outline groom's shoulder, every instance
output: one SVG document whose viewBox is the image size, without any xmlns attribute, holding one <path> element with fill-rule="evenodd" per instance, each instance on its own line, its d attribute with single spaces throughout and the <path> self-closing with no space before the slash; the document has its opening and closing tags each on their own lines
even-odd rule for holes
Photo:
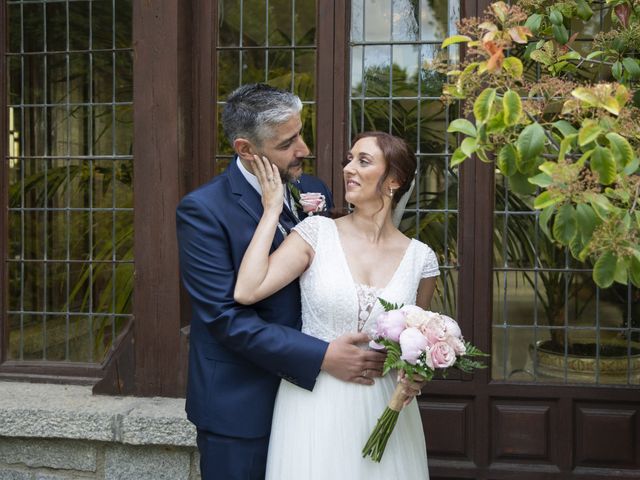
<svg viewBox="0 0 640 480">
<path fill-rule="evenodd" d="M 315 176 L 307 174 L 302 174 L 299 180 L 300 188 L 305 192 L 312 192 L 316 191 L 320 192 L 329 190 L 326 184 L 319 178 Z"/>
</svg>

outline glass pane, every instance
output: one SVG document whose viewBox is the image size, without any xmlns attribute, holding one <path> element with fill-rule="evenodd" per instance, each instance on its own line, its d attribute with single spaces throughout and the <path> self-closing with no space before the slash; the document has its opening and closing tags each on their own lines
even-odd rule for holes
<svg viewBox="0 0 640 480">
<path fill-rule="evenodd" d="M 268 83 L 274 86 L 288 90 L 291 88 L 293 72 L 292 68 L 293 52 L 290 50 L 277 49 L 268 51 L 268 69 L 267 73 L 268 77 Z"/>
<path fill-rule="evenodd" d="M 362 42 L 364 39 L 363 33 L 364 27 L 364 0 L 351 0 L 351 27 L 350 32 L 352 42 Z"/>
<path fill-rule="evenodd" d="M 418 0 L 393 0 L 393 9 L 392 36 L 394 41 L 413 41 L 418 40 L 419 30 L 419 19 Z"/>
<path fill-rule="evenodd" d="M 420 107 L 420 141 L 421 139 L 420 151 L 424 153 L 446 153 L 447 139 L 449 135 L 446 131 L 448 124 L 452 119 L 448 115 L 447 108 L 439 100 L 426 100 L 421 102 Z"/>
<path fill-rule="evenodd" d="M 265 55 L 268 51 L 261 49 L 257 49 L 253 50 L 242 51 L 242 65 L 241 84 L 250 83 L 265 82 L 268 72 L 266 72 L 266 59 Z"/>
<path fill-rule="evenodd" d="M 85 50 L 89 49 L 90 35 L 90 24 L 88 20 L 90 18 L 89 9 L 90 5 L 94 5 L 98 2 L 68 2 L 69 16 L 69 46 L 70 50 Z"/>
<path fill-rule="evenodd" d="M 92 21 L 91 30 L 91 45 L 93 50 L 104 49 L 110 49 L 114 47 L 113 39 L 114 35 L 113 14 L 113 6 L 111 1 L 101 1 L 99 2 L 90 2 L 91 17 Z"/>
<path fill-rule="evenodd" d="M 47 263 L 47 311 L 52 312 L 63 312 L 66 310 L 67 298 L 68 273 L 67 272 L 68 264 L 61 262 Z"/>
<path fill-rule="evenodd" d="M 67 318 L 63 315 L 48 315 L 45 317 L 46 325 L 46 354 L 44 359 L 50 361 L 66 361 L 68 328 L 67 327 Z"/>
<path fill-rule="evenodd" d="M 112 148 L 114 149 L 108 153 L 110 154 L 121 155 L 133 155 L 133 110 L 132 105 L 117 105 L 114 110 L 115 114 L 115 130 Z M 132 187 L 131 181 L 128 186 Z"/>
<path fill-rule="evenodd" d="M 63 210 L 59 211 L 53 211 L 48 214 L 47 221 L 47 249 L 48 259 L 58 259 L 58 260 L 67 258 L 67 245 L 69 226 L 68 212 Z"/>
<path fill-rule="evenodd" d="M 240 52 L 233 50 L 223 50 L 218 52 L 218 67 L 226 74 L 218 76 L 218 96 L 221 98 L 225 98 L 236 88 L 240 86 Z"/>
<path fill-rule="evenodd" d="M 316 0 L 295 0 L 295 35 L 294 37 L 296 46 L 315 46 L 316 42 Z"/>
<path fill-rule="evenodd" d="M 7 4 L 7 18 L 8 36 L 9 42 L 7 51 L 16 53 L 21 51 L 21 36 L 22 32 L 21 25 L 21 4 Z"/>
<path fill-rule="evenodd" d="M 271 85 L 297 94 L 305 104 L 302 111 L 303 137 L 312 151 L 315 144 L 315 97 L 316 91 L 315 82 L 317 57 L 315 47 L 316 37 L 316 0 L 245 0 L 238 2 L 223 1 L 217 3 L 220 26 L 220 40 L 217 51 L 217 72 L 225 72 L 216 78 L 217 87 L 216 112 L 218 133 L 215 166 L 216 174 L 224 171 L 234 153 L 223 132 L 220 117 L 226 99 L 231 92 L 241 85 L 250 83 L 265 82 Z M 314 170 L 314 159 L 306 159 L 304 164 L 305 172 Z"/>
<path fill-rule="evenodd" d="M 369 97 L 388 97 L 390 94 L 390 80 L 391 50 L 389 46 L 365 46 L 364 69 L 365 95 Z"/>
<path fill-rule="evenodd" d="M 358 97 L 364 95 L 363 88 L 364 90 L 363 77 L 364 51 L 364 47 L 360 46 L 353 46 L 351 52 L 351 97 Z"/>
<path fill-rule="evenodd" d="M 132 44 L 132 13 L 131 0 L 115 0 L 115 48 L 124 49 L 129 49 Z"/>
<path fill-rule="evenodd" d="M 414 99 L 402 99 L 392 101 L 391 123 L 392 123 L 391 133 L 406 140 L 416 150 L 418 138 L 418 101 Z"/>
<path fill-rule="evenodd" d="M 301 50 L 294 51 L 294 90 L 302 101 L 314 101 L 315 97 L 316 60 L 315 50 Z"/>
<path fill-rule="evenodd" d="M 92 55 L 92 78 L 93 84 L 92 88 L 93 94 L 93 103 L 105 103 L 112 102 L 113 96 L 113 57 L 112 52 L 97 52 Z"/>
<path fill-rule="evenodd" d="M 391 30 L 392 0 L 364 0 L 364 40 L 370 42 L 378 41 L 381 42 L 389 42 L 391 38 Z"/>
<path fill-rule="evenodd" d="M 244 0 L 240 3 L 243 5 L 242 18 L 243 23 L 242 28 L 243 36 L 242 41 L 244 46 L 261 46 L 266 44 L 266 0 Z"/>
<path fill-rule="evenodd" d="M 240 45 L 240 28 L 241 20 L 240 7 L 242 3 L 236 0 L 220 0 L 218 3 L 219 6 L 218 13 L 219 28 L 218 41 L 219 46 L 236 46 Z"/>
<path fill-rule="evenodd" d="M 45 55 L 30 55 L 23 58 L 24 66 L 24 81 L 30 88 L 24 90 L 25 98 L 25 102 L 31 104 L 40 104 L 44 103 L 45 68 Z"/>
<path fill-rule="evenodd" d="M 421 40 L 427 42 L 442 42 L 448 34 L 449 16 L 450 18 L 448 2 L 440 0 L 420 0 L 420 24 Z"/>
<path fill-rule="evenodd" d="M 131 51 L 115 52 L 115 79 L 116 83 L 115 88 L 115 102 L 131 102 L 133 98 L 133 57 Z"/>
<path fill-rule="evenodd" d="M 269 0 L 268 22 L 269 34 L 269 45 L 273 46 L 282 45 L 290 45 L 292 40 L 292 0 Z"/>
<path fill-rule="evenodd" d="M 405 97 L 409 96 L 414 97 L 418 96 L 418 85 L 419 57 L 420 47 L 413 45 L 395 45 L 392 50 L 393 60 L 393 96 Z"/>
<path fill-rule="evenodd" d="M 46 5 L 46 41 L 47 51 L 62 51 L 66 50 L 67 36 L 66 34 L 67 22 L 66 2 L 48 2 Z"/>
<path fill-rule="evenodd" d="M 25 3 L 22 5 L 23 11 L 22 15 L 23 27 L 23 48 L 25 52 L 40 52 L 44 51 L 44 29 L 42 28 L 44 19 L 43 3 Z M 19 22 L 18 17 L 14 21 Z"/>
</svg>

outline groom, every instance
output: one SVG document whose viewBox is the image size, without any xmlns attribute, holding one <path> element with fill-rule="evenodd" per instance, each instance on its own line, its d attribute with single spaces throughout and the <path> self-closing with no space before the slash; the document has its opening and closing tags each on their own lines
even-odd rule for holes
<svg viewBox="0 0 640 480">
<path fill-rule="evenodd" d="M 301 135 L 301 100 L 293 94 L 262 84 L 241 86 L 228 97 L 222 116 L 223 129 L 236 154 L 225 172 L 183 198 L 177 209 L 177 230 L 182 281 L 190 297 L 192 308 L 189 367 L 186 407 L 188 418 L 196 425 L 202 480 L 263 479 L 275 396 L 281 377 L 310 391 L 320 370 L 346 381 L 370 385 L 381 373 L 384 354 L 362 349 L 356 345 L 369 341 L 365 334 L 348 334 L 329 343 L 301 333 L 301 310 L 299 285 L 296 280 L 272 296 L 250 307 L 236 304 L 233 299 L 235 280 L 243 256 L 263 211 L 259 184 L 252 172 L 253 155 L 265 156 L 278 167 L 282 179 L 295 185 L 294 191 L 322 193 L 331 207 L 331 193 L 320 179 L 302 174 L 302 159 L 310 153 Z M 289 189 L 285 189 L 284 208 L 272 247 L 276 249 L 298 220 L 305 216 Z"/>
</svg>

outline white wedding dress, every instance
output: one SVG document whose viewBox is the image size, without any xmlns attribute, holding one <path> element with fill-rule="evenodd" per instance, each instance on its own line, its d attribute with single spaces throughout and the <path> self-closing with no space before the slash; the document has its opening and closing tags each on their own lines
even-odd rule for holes
<svg viewBox="0 0 640 480">
<path fill-rule="evenodd" d="M 378 418 L 383 412 L 396 386 L 395 373 L 391 373 L 368 386 L 345 382 L 321 372 L 312 393 L 283 380 L 280 385 L 275 406 L 269 447 L 266 479 L 271 480 L 378 480 L 386 479 L 424 480 L 429 478 L 423 428 L 416 400 L 402 410 L 380 464 L 362 456 L 361 451 Z M 375 319 L 383 310 L 376 297 L 400 304 L 415 304 L 419 279 L 439 275 L 436 256 L 428 246 L 413 239 L 386 288 L 378 289 L 356 284 L 351 276 L 334 220 L 320 216 L 311 216 L 294 228 L 314 249 L 315 255 L 311 265 L 301 278 L 303 332 L 329 342 L 342 334 L 359 330 L 370 331 L 374 326 Z"/>
</svg>

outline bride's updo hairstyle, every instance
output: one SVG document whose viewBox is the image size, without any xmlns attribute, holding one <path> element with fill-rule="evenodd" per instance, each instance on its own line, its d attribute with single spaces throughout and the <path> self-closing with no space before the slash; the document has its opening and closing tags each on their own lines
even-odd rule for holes
<svg viewBox="0 0 640 480">
<path fill-rule="evenodd" d="M 387 133 L 380 131 L 370 131 L 358 134 L 354 139 L 351 145 L 353 146 L 358 140 L 365 138 L 375 138 L 378 147 L 381 151 L 386 164 L 385 172 L 378 182 L 377 189 L 381 196 L 387 196 L 389 192 L 383 192 L 382 188 L 385 181 L 390 177 L 395 178 L 400 185 L 394 192 L 391 205 L 395 208 L 402 195 L 408 191 L 413 180 L 417 166 L 417 161 L 414 153 L 405 140 Z"/>
</svg>

